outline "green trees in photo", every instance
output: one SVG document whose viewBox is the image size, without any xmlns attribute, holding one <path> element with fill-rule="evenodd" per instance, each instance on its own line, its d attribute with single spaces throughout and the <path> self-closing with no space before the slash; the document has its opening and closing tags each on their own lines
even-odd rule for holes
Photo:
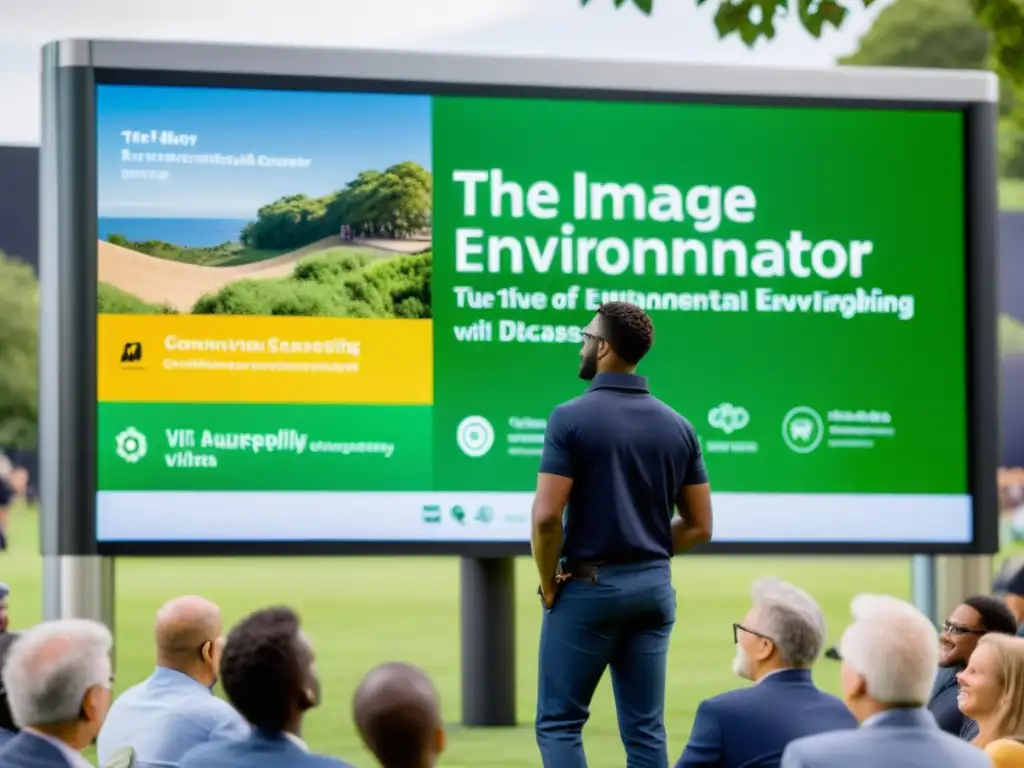
<svg viewBox="0 0 1024 768">
<path fill-rule="evenodd" d="M 431 299 L 432 253 L 427 253 L 381 259 L 370 253 L 348 248 L 336 248 L 308 257 L 298 263 L 292 276 L 285 278 L 243 280 L 229 284 L 216 293 L 199 298 L 192 310 L 194 314 L 281 315 L 374 318 L 424 319 L 431 317 Z"/>
<path fill-rule="evenodd" d="M 314 198 L 301 194 L 284 197 L 260 208 L 256 220 L 245 227 L 241 240 L 247 247 L 265 249 L 287 249 L 298 248 L 339 233 L 342 225 L 351 226 L 354 237 L 367 238 L 404 238 L 431 227 L 432 178 L 430 172 L 414 162 L 408 161 L 391 166 L 383 171 L 363 171 L 342 190 L 326 196 Z"/>
<path fill-rule="evenodd" d="M 36 438 L 38 419 L 39 284 L 32 268 L 0 251 L 0 352 L 0 447 L 21 449 L 34 447 Z"/>
<path fill-rule="evenodd" d="M 97 313 L 102 314 L 176 314 L 175 310 L 169 306 L 150 303 L 109 283 L 99 282 L 97 289 Z"/>
</svg>

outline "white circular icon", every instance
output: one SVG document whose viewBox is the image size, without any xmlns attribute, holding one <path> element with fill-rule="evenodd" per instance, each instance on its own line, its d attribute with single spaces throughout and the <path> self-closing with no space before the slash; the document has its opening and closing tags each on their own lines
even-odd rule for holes
<svg viewBox="0 0 1024 768">
<path fill-rule="evenodd" d="M 482 416 L 470 416 L 463 419 L 459 424 L 456 431 L 457 444 L 464 454 L 473 458 L 478 458 L 487 454 L 494 444 L 495 436 L 494 430 L 490 422 Z"/>
<path fill-rule="evenodd" d="M 823 420 L 818 412 L 808 406 L 799 406 L 790 410 L 785 416 L 782 423 L 782 437 L 787 446 L 793 451 L 800 454 L 806 454 L 812 452 L 821 444 L 825 432 Z"/>
<path fill-rule="evenodd" d="M 146 437 L 139 431 L 133 427 L 128 427 L 116 436 L 117 455 L 125 461 L 129 463 L 136 463 L 146 455 L 147 451 L 147 444 Z"/>
</svg>

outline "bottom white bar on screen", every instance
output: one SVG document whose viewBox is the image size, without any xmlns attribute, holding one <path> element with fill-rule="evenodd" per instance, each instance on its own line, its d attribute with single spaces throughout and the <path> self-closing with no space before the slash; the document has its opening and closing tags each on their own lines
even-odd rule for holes
<svg viewBox="0 0 1024 768">
<path fill-rule="evenodd" d="M 488 542 L 529 541 L 531 493 L 518 492 L 226 492 L 103 491 L 97 497 L 97 537 L 100 542 L 223 541 L 445 541 Z M 968 495 L 886 494 L 714 493 L 715 542 L 805 542 L 908 543 L 921 542 L 970 543 L 973 531 L 972 501 Z"/>
</svg>

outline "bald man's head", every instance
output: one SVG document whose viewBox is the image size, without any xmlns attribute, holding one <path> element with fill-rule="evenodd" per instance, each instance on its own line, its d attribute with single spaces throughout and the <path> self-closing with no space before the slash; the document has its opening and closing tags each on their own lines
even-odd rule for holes
<svg viewBox="0 0 1024 768">
<path fill-rule="evenodd" d="M 355 694 L 353 704 L 355 722 L 364 742 L 384 768 L 417 768 L 425 764 L 431 764 L 444 747 L 445 741 L 438 694 L 431 681 L 423 671 L 413 666 L 399 663 L 391 663 L 374 668 L 364 677 Z"/>
<path fill-rule="evenodd" d="M 190 595 L 173 599 L 162 606 L 157 612 L 155 626 L 158 665 L 171 668 L 189 675 L 211 687 L 216 681 L 221 649 L 223 644 L 222 636 L 223 624 L 220 610 L 217 605 L 199 596 Z"/>
</svg>

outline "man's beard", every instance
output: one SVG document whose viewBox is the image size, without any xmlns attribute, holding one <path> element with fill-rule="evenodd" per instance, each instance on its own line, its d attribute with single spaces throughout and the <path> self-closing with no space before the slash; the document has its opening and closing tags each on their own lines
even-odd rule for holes
<svg viewBox="0 0 1024 768">
<path fill-rule="evenodd" d="M 736 654 L 733 659 L 732 664 L 733 673 L 738 676 L 745 679 L 753 679 L 749 670 L 749 660 L 741 645 L 736 645 Z"/>
<path fill-rule="evenodd" d="M 596 354 L 582 356 L 579 369 L 579 378 L 585 381 L 592 381 L 595 377 L 597 373 L 597 358 Z"/>
</svg>

